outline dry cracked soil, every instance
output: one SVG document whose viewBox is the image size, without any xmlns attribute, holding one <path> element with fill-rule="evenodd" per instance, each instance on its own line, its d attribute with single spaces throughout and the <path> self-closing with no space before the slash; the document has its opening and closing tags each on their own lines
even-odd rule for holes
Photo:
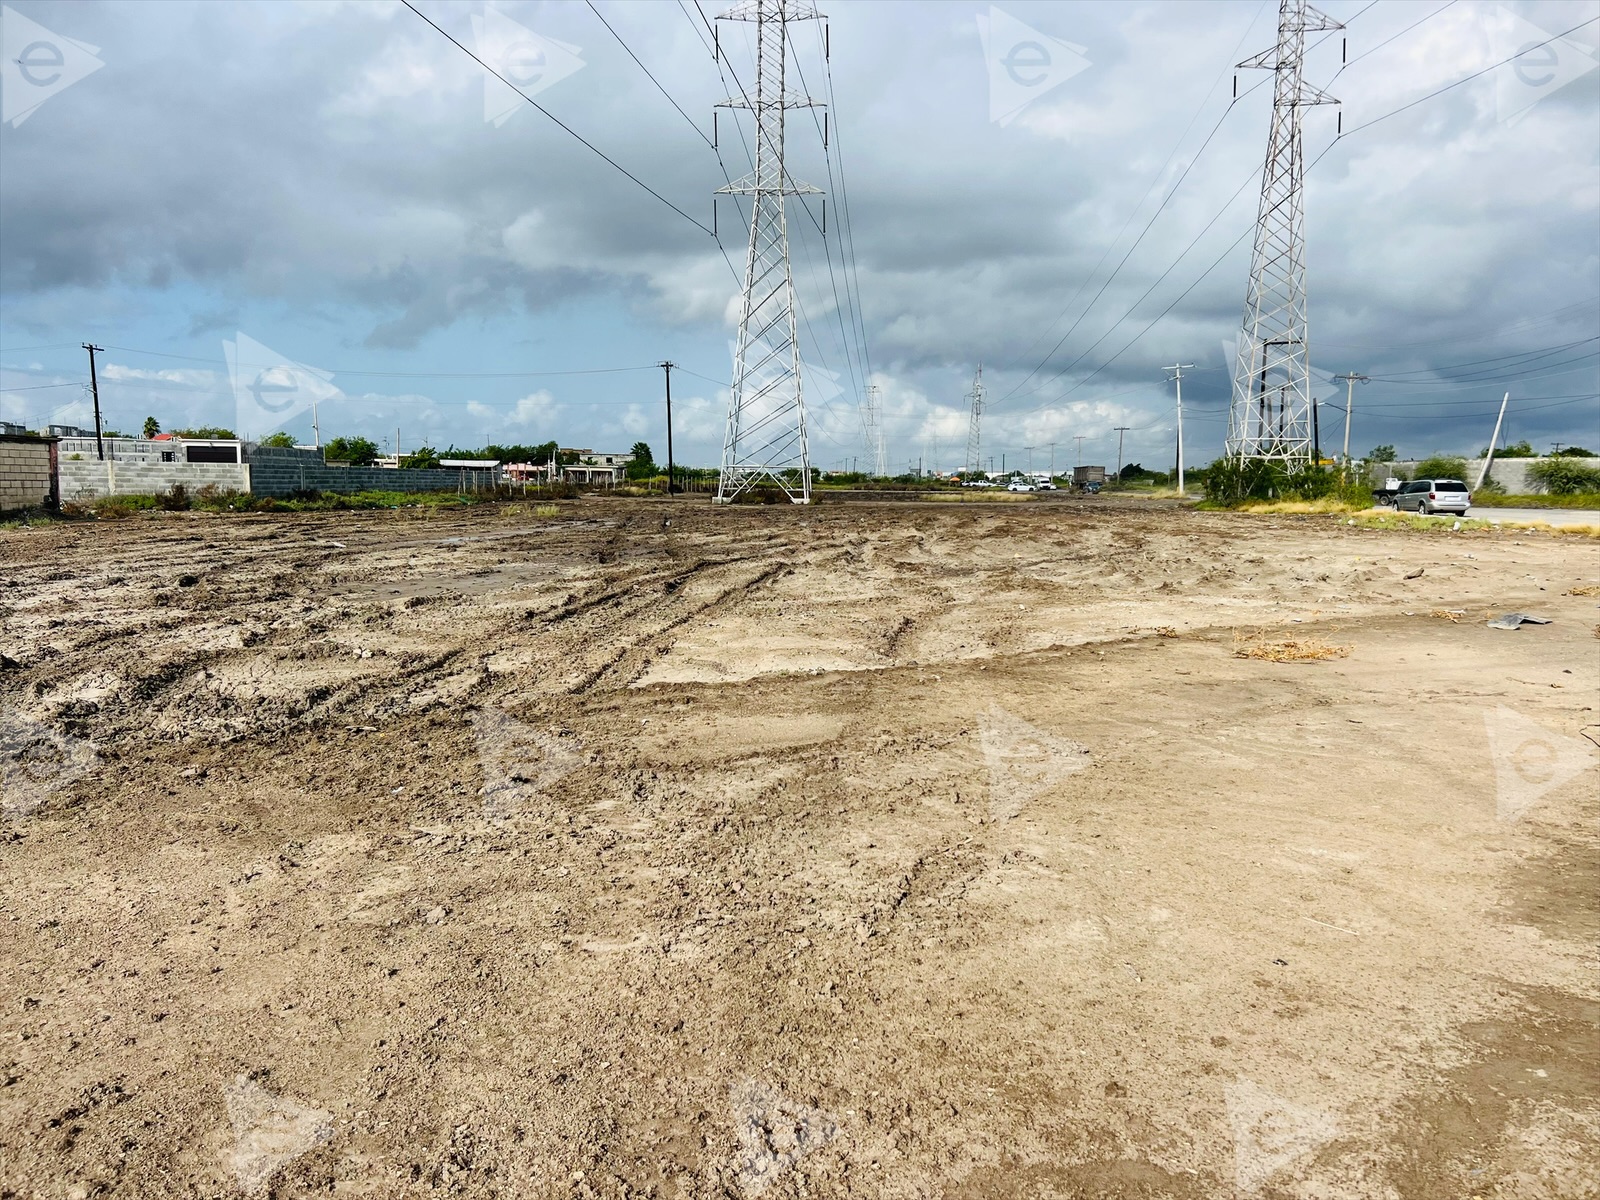
<svg viewBox="0 0 1600 1200">
<path fill-rule="evenodd" d="M 611 500 L 347 514 L 173 515 L 0 530 L 4 817 L 0 825 L 0 1197 L 1066 1197 L 1567 1200 L 1600 1195 L 1600 838 L 1598 542 L 1537 532 L 1375 532 L 1329 517 L 1248 517 L 1103 498 L 1010 504 L 821 504 L 808 509 Z M 1514 609 L 1552 620 L 1507 632 L 1484 618 Z"/>
</svg>

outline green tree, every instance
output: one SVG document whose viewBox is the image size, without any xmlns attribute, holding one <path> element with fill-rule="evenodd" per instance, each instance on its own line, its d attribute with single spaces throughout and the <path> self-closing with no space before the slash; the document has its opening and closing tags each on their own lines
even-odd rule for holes
<svg viewBox="0 0 1600 1200">
<path fill-rule="evenodd" d="M 628 465 L 625 473 L 629 479 L 647 479 L 657 474 L 658 470 L 654 462 L 652 450 L 646 442 L 640 441 L 633 444 L 631 451 L 632 459 Z"/>
<path fill-rule="evenodd" d="M 326 461 L 336 461 L 347 462 L 354 466 L 366 466 L 374 462 L 378 456 L 378 447 L 369 439 L 362 437 L 335 437 L 324 448 L 324 457 Z"/>
<path fill-rule="evenodd" d="M 1584 458 L 1592 458 L 1597 457 L 1595 453 L 1579 446 L 1569 446 L 1552 452 L 1551 457 Z"/>
<path fill-rule="evenodd" d="M 1506 445 L 1496 451 L 1496 457 L 1503 458 L 1530 458 L 1537 457 L 1537 454 L 1531 445 L 1525 439 L 1516 443 Z M 1479 452 L 1478 458 L 1483 458 L 1488 456 L 1488 447 Z"/>
<path fill-rule="evenodd" d="M 1389 463 L 1397 460 L 1396 448 L 1389 444 L 1376 446 L 1369 454 L 1368 460 L 1375 463 Z"/>
<path fill-rule="evenodd" d="M 143 437 L 148 440 L 153 438 L 158 435 L 161 431 L 159 423 L 153 416 L 147 416 L 143 424 Z"/>
<path fill-rule="evenodd" d="M 201 427 L 180 429 L 171 431 L 174 437 L 208 440 L 234 439 L 236 435 L 232 430 L 221 427 Z"/>
<path fill-rule="evenodd" d="M 440 463 L 440 456 L 432 447 L 423 446 L 416 451 L 401 458 L 399 465 L 401 469 L 431 469 L 438 468 Z"/>
<path fill-rule="evenodd" d="M 279 431 L 261 439 L 259 445 L 272 448 L 293 448 L 295 443 L 292 435 L 287 432 Z"/>
</svg>

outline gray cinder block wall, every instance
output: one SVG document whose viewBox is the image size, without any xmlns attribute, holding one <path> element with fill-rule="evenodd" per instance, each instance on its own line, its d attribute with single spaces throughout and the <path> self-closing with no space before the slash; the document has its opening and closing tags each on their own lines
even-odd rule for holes
<svg viewBox="0 0 1600 1200">
<path fill-rule="evenodd" d="M 176 462 L 166 463 L 132 462 L 110 459 L 84 458 L 80 459 L 62 458 L 58 463 L 60 496 L 63 502 L 82 501 L 109 495 L 149 495 L 168 491 L 176 484 L 181 484 L 192 493 L 209 484 L 223 490 L 251 491 L 251 471 L 248 464 L 220 464 Z"/>
<path fill-rule="evenodd" d="M 55 508 L 59 502 L 55 465 L 57 448 L 55 439 L 25 435 L 0 434 L 0 512 L 37 508 Z"/>
<path fill-rule="evenodd" d="M 245 449 L 252 493 L 259 496 L 282 497 L 306 490 L 335 493 L 351 493 L 368 490 L 412 492 L 454 490 L 464 487 L 497 485 L 500 481 L 500 470 L 474 472 L 451 469 L 394 469 L 370 467 L 330 467 L 324 463 L 321 451 L 268 447 L 250 444 Z"/>
<path fill-rule="evenodd" d="M 1493 461 L 1488 477 L 1503 487 L 1510 494 L 1531 494 L 1539 490 L 1528 477 L 1528 468 L 1541 460 L 1530 458 L 1496 458 Z M 1395 467 L 1407 478 L 1414 478 L 1417 466 L 1424 460 L 1406 460 L 1388 464 L 1373 464 L 1368 471 L 1375 480 L 1374 486 L 1381 483 L 1385 474 Z M 1483 462 L 1481 458 L 1466 459 L 1465 482 L 1470 486 L 1475 485 Z"/>
</svg>

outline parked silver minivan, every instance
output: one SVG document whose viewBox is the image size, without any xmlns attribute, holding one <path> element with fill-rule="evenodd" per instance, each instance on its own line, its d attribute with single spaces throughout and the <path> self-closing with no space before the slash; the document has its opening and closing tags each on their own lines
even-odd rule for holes
<svg viewBox="0 0 1600 1200">
<path fill-rule="evenodd" d="M 1395 498 L 1395 505 L 1398 511 L 1415 511 L 1421 514 L 1444 514 L 1464 515 L 1470 506 L 1470 495 L 1467 485 L 1462 481 L 1450 479 L 1421 479 L 1405 484 Z"/>
</svg>

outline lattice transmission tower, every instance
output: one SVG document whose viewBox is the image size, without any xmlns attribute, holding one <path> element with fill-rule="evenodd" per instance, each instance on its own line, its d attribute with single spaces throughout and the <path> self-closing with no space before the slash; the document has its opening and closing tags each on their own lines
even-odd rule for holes
<svg viewBox="0 0 1600 1200">
<path fill-rule="evenodd" d="M 1272 120 L 1262 182 L 1251 269 L 1235 366 L 1227 451 L 1233 458 L 1277 461 L 1295 472 L 1312 462 L 1314 437 L 1307 340 L 1306 259 L 1304 222 L 1302 108 L 1339 102 L 1303 80 L 1306 32 L 1344 28 L 1302 0 L 1280 0 L 1277 45 L 1237 65 L 1241 68 L 1271 69 L 1275 72 Z"/>
<path fill-rule="evenodd" d="M 794 292 L 785 215 L 785 196 L 820 193 L 820 189 L 795 181 L 784 166 L 786 110 L 814 106 L 816 101 L 785 89 L 789 23 L 818 18 L 817 8 L 806 0 L 743 0 L 717 18 L 755 23 L 755 89 L 730 98 L 720 106 L 752 109 L 755 127 L 755 157 L 753 173 L 717 191 L 753 197 L 730 405 L 716 501 L 724 504 L 765 480 L 782 489 L 794 503 L 809 503 L 811 486 Z"/>
<path fill-rule="evenodd" d="M 864 437 L 873 474 L 879 477 L 887 476 L 889 472 L 884 429 L 883 428 L 879 385 L 867 384 L 864 390 L 864 398 L 861 410 Z"/>
<path fill-rule="evenodd" d="M 981 471 L 980 448 L 980 427 L 985 395 L 985 388 L 981 381 L 981 364 L 979 364 L 971 390 L 966 397 L 970 403 L 970 418 L 963 475 L 966 476 Z"/>
</svg>

